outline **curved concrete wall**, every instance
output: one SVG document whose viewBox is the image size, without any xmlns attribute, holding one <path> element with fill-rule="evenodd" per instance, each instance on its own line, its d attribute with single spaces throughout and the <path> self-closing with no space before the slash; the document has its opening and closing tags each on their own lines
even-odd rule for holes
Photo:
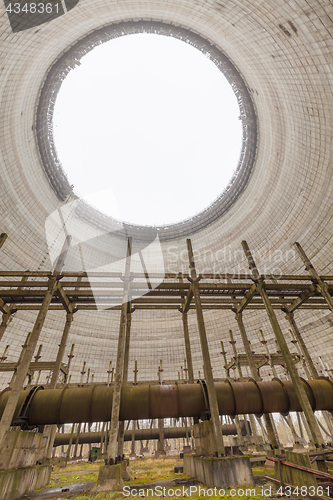
<svg viewBox="0 0 333 500">
<path fill-rule="evenodd" d="M 259 269 L 269 271 L 277 267 L 283 272 L 304 272 L 300 258 L 289 252 L 294 241 L 299 240 L 320 273 L 333 273 L 332 222 L 332 117 L 333 87 L 332 62 L 333 7 L 330 2 L 313 0 L 293 2 L 260 0 L 208 1 L 123 1 L 81 0 L 71 11 L 55 20 L 20 32 L 12 32 L 4 6 L 1 11 L 0 132 L 2 138 L 0 152 L 0 208 L 1 212 L 0 231 L 7 232 L 9 237 L 1 252 L 1 268 L 11 270 L 47 270 L 51 267 L 45 235 L 45 219 L 60 205 L 41 165 L 34 128 L 39 93 L 51 64 L 76 41 L 95 29 L 114 22 L 144 19 L 180 25 L 201 35 L 226 53 L 244 78 L 253 99 L 258 119 L 258 150 L 253 172 L 245 190 L 226 214 L 199 232 L 191 235 L 198 271 L 248 270 L 239 242 L 245 238 L 254 252 Z M 159 360 L 163 358 L 164 376 L 168 379 L 176 377 L 185 356 L 180 313 L 170 311 L 136 311 L 133 316 L 130 358 L 130 380 L 135 359 L 138 360 L 139 380 L 156 379 Z M 110 359 L 115 363 L 119 320 L 119 312 L 77 312 L 68 343 L 76 343 L 72 381 L 79 381 L 83 360 L 95 375 L 95 381 L 106 381 Z M 333 351 L 332 314 L 326 311 L 298 311 L 295 316 L 314 360 L 319 364 L 318 355 L 329 363 Z M 224 376 L 219 340 L 225 340 L 229 358 L 228 329 L 233 328 L 238 350 L 243 351 L 233 314 L 222 310 L 205 312 L 206 325 L 215 377 Z M 0 350 L 10 343 L 8 361 L 17 361 L 22 344 L 36 317 L 36 312 L 18 311 L 0 345 Z M 49 312 L 41 338 L 44 348 L 42 361 L 55 359 L 65 313 Z M 264 352 L 258 336 L 258 329 L 263 328 L 271 351 L 275 351 L 272 331 L 264 312 L 245 312 L 244 321 L 255 352 Z M 185 239 L 162 242 L 166 270 L 188 270 Z M 203 369 L 195 313 L 191 311 L 189 318 L 195 373 Z M 80 229 L 88 234 L 92 231 L 88 222 L 80 221 Z M 183 197 L 190 196 L 185 186 L 177 186 Z M 288 326 L 281 312 L 281 325 L 287 334 Z M 6 387 L 9 377 L 3 376 L 1 385 Z"/>
</svg>

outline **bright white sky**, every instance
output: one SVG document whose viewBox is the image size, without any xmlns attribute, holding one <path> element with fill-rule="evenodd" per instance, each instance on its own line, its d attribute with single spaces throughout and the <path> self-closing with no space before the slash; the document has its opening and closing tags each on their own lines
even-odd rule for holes
<svg viewBox="0 0 333 500">
<path fill-rule="evenodd" d="M 95 48 L 81 60 L 81 65 L 70 72 L 60 89 L 54 111 L 54 139 L 59 158 L 75 193 L 100 210 L 123 221 L 146 225 L 161 225 L 181 221 L 196 214 L 211 204 L 227 185 L 237 165 L 241 149 L 242 129 L 236 97 L 224 76 L 208 58 L 190 45 L 171 37 L 151 34 L 137 34 L 120 37 Z"/>
</svg>

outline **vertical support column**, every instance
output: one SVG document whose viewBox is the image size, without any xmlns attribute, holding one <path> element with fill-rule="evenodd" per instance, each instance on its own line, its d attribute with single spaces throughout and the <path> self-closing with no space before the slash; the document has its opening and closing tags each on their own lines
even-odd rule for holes
<svg viewBox="0 0 333 500">
<path fill-rule="evenodd" d="M 227 367 L 228 363 L 227 364 L 227 359 L 226 354 L 227 354 L 224 348 L 224 344 L 222 340 L 221 343 L 221 349 L 222 349 L 221 353 L 223 357 L 224 361 L 224 369 L 226 374 L 226 378 L 227 380 L 231 380 L 230 375 L 230 371 Z"/>
<path fill-rule="evenodd" d="M 188 379 L 190 384 L 194 383 L 194 377 L 193 366 L 191 350 L 189 334 L 187 312 L 183 312 L 183 309 L 181 309 L 182 317 L 183 327 L 185 346 L 186 357 L 188 374 Z"/>
<path fill-rule="evenodd" d="M 132 422 L 132 427 L 131 444 L 131 457 L 136 457 L 135 446 L 135 436 L 136 422 L 134 419 Z"/>
<path fill-rule="evenodd" d="M 124 386 L 127 382 L 128 378 L 129 350 L 130 344 L 131 320 L 131 306 L 129 311 L 127 311 L 126 316 L 126 324 L 125 347 L 124 357 L 123 376 L 123 382 Z M 124 428 L 125 422 L 120 420 L 119 424 L 118 435 L 118 450 L 117 454 L 121 457 L 123 456 L 124 440 Z"/>
<path fill-rule="evenodd" d="M 75 344 L 73 343 L 71 347 L 70 354 L 68 355 L 69 361 L 68 359 L 67 370 L 67 374 L 65 374 L 64 379 L 64 384 L 69 383 L 71 375 L 70 377 L 69 373 L 72 360 L 74 357 L 73 353 L 74 351 Z"/>
<path fill-rule="evenodd" d="M 252 376 L 255 381 L 261 381 L 257 368 L 253 359 L 252 351 L 250 345 L 245 329 L 242 316 L 242 313 L 236 313 L 236 318 L 241 335 L 246 354 L 248 360 L 251 373 Z M 273 418 L 270 414 L 264 414 L 263 417 L 265 422 L 266 428 L 269 438 L 270 443 L 273 449 L 277 449 L 279 446 L 278 438 Z"/>
<path fill-rule="evenodd" d="M 105 433 L 106 422 L 103 422 L 101 435 L 100 450 L 100 455 L 104 454 L 103 453 L 103 445 L 104 441 Z M 81 446 L 81 451 L 80 455 L 82 456 L 82 448 Z"/>
<path fill-rule="evenodd" d="M 80 386 L 83 387 L 83 380 L 84 376 L 86 373 L 85 366 L 86 368 L 86 361 L 84 361 L 83 364 L 82 369 L 80 373 L 81 373 L 80 382 Z"/>
<path fill-rule="evenodd" d="M 233 337 L 232 330 L 229 330 L 230 342 L 232 346 L 235 359 L 240 381 L 243 382 L 244 379 L 239 361 L 237 359 L 237 352 L 234 339 Z M 245 415 L 245 418 L 249 418 L 252 430 L 255 445 L 259 447 L 260 445 L 257 429 L 254 415 L 252 414 L 248 414 L 250 415 Z"/>
<path fill-rule="evenodd" d="M 165 448 L 164 429 L 164 419 L 160 418 L 158 420 L 158 429 L 159 433 L 158 448 L 157 455 L 164 454 L 165 454 Z"/>
<path fill-rule="evenodd" d="M 129 284 L 131 255 L 131 238 L 128 238 L 127 253 L 125 269 L 124 290 L 121 311 L 118 344 L 115 379 L 112 403 L 111 421 L 109 435 L 109 442 L 107 450 L 107 464 L 111 465 L 116 462 L 117 452 L 117 438 L 119 417 L 121 398 L 121 393 L 123 373 L 125 346 L 126 319 L 129 306 L 130 296 Z"/>
<path fill-rule="evenodd" d="M 293 361 L 288 347 L 267 293 L 264 282 L 258 271 L 246 241 L 242 241 L 242 245 L 249 264 L 249 267 L 257 284 L 257 289 L 260 294 L 277 340 L 284 359 L 298 398 L 308 423 L 316 447 L 324 447 L 325 444 L 323 439 L 308 398 Z"/>
<path fill-rule="evenodd" d="M 277 378 L 277 372 L 271 356 L 267 345 L 267 341 L 266 341 L 262 330 L 260 329 L 259 331 L 262 338 L 261 342 L 265 347 L 266 354 L 270 360 L 270 364 L 273 374 L 274 377 Z M 298 437 L 296 432 L 291 418 L 289 414 L 288 413 L 287 417 L 282 416 L 283 422 L 285 425 L 285 421 L 287 422 L 292 434 L 293 439 L 295 444 L 299 444 L 299 437 Z"/>
<path fill-rule="evenodd" d="M 165 454 L 165 450 L 164 448 L 165 444 L 164 435 L 164 419 L 159 418 L 158 420 L 159 440 L 157 446 L 157 451 L 156 456 L 158 456 L 162 454 Z M 158 376 L 158 381 L 161 386 L 162 383 L 162 372 L 164 371 L 162 368 L 162 360 L 160 360 L 160 363 L 157 374 Z"/>
<path fill-rule="evenodd" d="M 225 450 L 221 425 L 219 419 L 219 411 L 212 370 L 206 333 L 199 289 L 199 283 L 196 272 L 191 241 L 190 239 L 187 239 L 187 244 L 190 268 L 190 276 L 191 288 L 195 303 L 198 325 L 201 347 L 204 365 L 204 371 L 208 395 L 212 420 L 214 428 L 216 447 L 218 456 L 225 456 Z"/>
<path fill-rule="evenodd" d="M 70 457 L 72 445 L 73 441 L 74 433 L 75 424 L 73 423 L 70 437 L 69 444 L 67 449 L 66 458 L 69 459 Z"/>
<path fill-rule="evenodd" d="M 135 360 L 135 367 L 133 371 L 134 373 L 134 381 L 133 385 L 137 385 L 137 375 L 138 371 L 137 364 L 137 360 Z"/>
<path fill-rule="evenodd" d="M 49 387 L 51 389 L 55 389 L 58 379 L 62 362 L 63 360 L 65 350 L 71 325 L 73 320 L 73 313 L 66 313 L 66 319 L 64 328 L 57 355 L 56 361 L 54 366 L 52 375 Z"/>
<path fill-rule="evenodd" d="M 77 433 L 76 438 L 74 451 L 74 455 L 73 455 L 75 459 L 77 457 L 77 453 L 79 441 L 80 434 L 81 428 L 81 424 L 80 422 L 77 426 Z"/>
<path fill-rule="evenodd" d="M 107 381 L 107 386 L 110 386 L 111 377 L 112 369 L 112 361 L 110 361 L 109 366 L 109 370 L 107 372 L 108 376 Z"/>
<path fill-rule="evenodd" d="M 63 358 L 70 329 L 73 319 L 73 312 L 66 314 L 66 319 L 64 328 L 57 355 L 56 361 L 54 366 L 49 388 L 52 389 L 56 388 L 57 383 Z M 46 440 L 46 452 L 45 454 L 46 458 L 50 458 L 52 453 L 55 436 L 57 429 L 57 425 L 47 425 L 44 429 L 44 434 L 43 436 Z M 69 368 L 72 357 L 72 353 L 74 348 L 74 344 L 73 343 L 70 356 L 69 357 L 68 370 Z"/>
<path fill-rule="evenodd" d="M 238 415 L 235 415 L 234 419 L 232 419 L 232 422 L 236 424 L 235 425 L 237 430 L 237 440 L 238 440 L 237 444 L 241 444 L 243 446 L 248 443 L 245 442 L 245 438 L 242 434 L 242 432 Z M 230 374 L 229 376 L 229 371 L 227 368 L 227 363 L 226 350 L 225 352 L 223 341 L 221 341 L 221 350 L 222 348 L 221 354 L 223 355 L 224 361 L 224 368 L 226 372 L 226 379 L 231 382 Z M 247 428 L 246 421 L 245 424 L 246 433 L 248 436 Z M 245 419 L 247 418 L 245 415 Z"/>
</svg>

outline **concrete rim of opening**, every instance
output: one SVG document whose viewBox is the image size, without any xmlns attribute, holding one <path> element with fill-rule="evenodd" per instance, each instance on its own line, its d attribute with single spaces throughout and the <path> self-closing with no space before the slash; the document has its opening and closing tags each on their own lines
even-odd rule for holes
<svg viewBox="0 0 333 500">
<path fill-rule="evenodd" d="M 243 132 L 242 145 L 239 161 L 232 178 L 227 186 L 220 195 L 209 207 L 192 217 L 178 223 L 158 227 L 133 225 L 116 220 L 90 206 L 84 200 L 80 200 L 76 209 L 76 215 L 105 231 L 112 231 L 122 227 L 126 232 L 139 239 L 145 239 L 157 231 L 160 240 L 167 240 L 186 236 L 208 226 L 226 212 L 233 204 L 243 191 L 250 177 L 255 159 L 257 143 L 257 132 L 256 117 L 253 103 L 245 83 L 238 71 L 226 56 L 215 46 L 200 36 L 186 29 L 163 23 L 142 21 L 133 21 L 114 24 L 99 29 L 89 34 L 75 44 L 58 59 L 51 67 L 41 90 L 37 111 L 36 127 L 37 139 L 42 162 L 50 183 L 60 201 L 72 201 L 78 197 L 74 194 L 59 160 L 54 144 L 52 120 L 56 98 L 62 83 L 71 69 L 78 65 L 81 58 L 95 47 L 112 39 L 129 34 L 144 33 L 153 33 L 176 38 L 190 44 L 208 56 L 222 72 L 234 90 L 239 106 Z"/>
</svg>

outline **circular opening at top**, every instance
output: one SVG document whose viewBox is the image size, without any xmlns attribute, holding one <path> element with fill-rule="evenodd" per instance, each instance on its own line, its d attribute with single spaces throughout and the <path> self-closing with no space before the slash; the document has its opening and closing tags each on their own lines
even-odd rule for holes
<svg viewBox="0 0 333 500">
<path fill-rule="evenodd" d="M 50 183 L 60 201 L 66 203 L 76 200 L 75 216 L 107 232 L 123 226 L 137 238 L 145 240 L 158 230 L 160 241 L 187 236 L 208 226 L 228 211 L 246 187 L 255 160 L 257 141 L 257 131 L 255 111 L 249 91 L 240 73 L 221 50 L 200 36 L 184 28 L 154 21 L 129 21 L 110 25 L 92 32 L 77 42 L 59 57 L 51 67 L 41 90 L 36 117 L 36 134 L 42 162 Z M 74 78 L 74 92 L 69 98 L 64 97 L 66 89 Z M 227 108 L 233 102 L 234 111 L 223 123 Z M 85 152 L 86 145 L 92 145 L 92 151 Z M 79 184 L 87 172 L 85 184 Z M 232 154 L 228 148 L 235 141 Z M 122 220 L 127 223 L 122 226 L 118 221 Z"/>
<path fill-rule="evenodd" d="M 157 226 L 174 223 L 190 218 L 209 206 L 228 185 L 238 165 L 242 143 L 242 125 L 238 103 L 233 89 L 217 66 L 204 54 L 189 44 L 169 36 L 142 33 L 119 37 L 96 47 L 81 59 L 80 64 L 67 75 L 57 96 L 53 118 L 55 148 L 61 163 L 76 194 L 107 215 L 132 224 Z"/>
</svg>

